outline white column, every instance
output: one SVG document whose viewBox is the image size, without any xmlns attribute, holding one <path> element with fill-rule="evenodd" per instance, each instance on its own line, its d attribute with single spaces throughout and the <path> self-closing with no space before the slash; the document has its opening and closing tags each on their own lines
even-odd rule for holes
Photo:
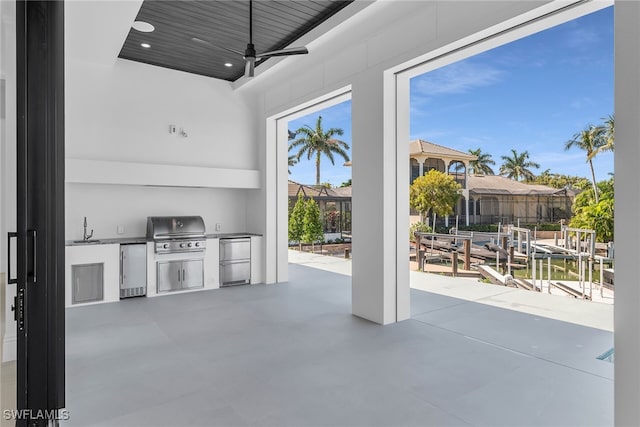
<svg viewBox="0 0 640 427">
<path fill-rule="evenodd" d="M 408 292 L 408 252 L 407 237 L 398 238 L 400 228 L 406 231 L 408 226 L 408 189 L 403 178 L 401 184 L 407 196 L 402 195 L 402 203 L 397 201 L 399 184 L 397 176 L 406 176 L 408 164 L 408 144 L 398 144 L 398 151 L 395 142 L 395 126 L 385 126 L 383 121 L 391 115 L 395 116 L 395 84 L 385 92 L 383 85 L 383 73 L 378 70 L 370 70 L 359 75 L 352 85 L 352 110 L 353 158 L 358 159 L 353 165 L 352 175 L 354 184 L 353 209 L 352 311 L 354 315 L 385 325 L 409 317 Z M 399 299 L 403 300 L 401 307 L 397 310 Z M 400 266 L 398 261 L 407 259 Z M 398 247 L 400 240 L 405 246 Z M 398 222 L 399 210 L 402 216 Z M 395 288 L 400 281 L 401 288 Z"/>
<path fill-rule="evenodd" d="M 465 168 L 465 178 L 464 183 L 465 181 L 465 186 L 464 188 L 465 190 L 468 189 L 468 181 L 469 175 L 468 171 L 469 167 L 469 162 L 464 162 Z"/>
<path fill-rule="evenodd" d="M 638 187 L 638 174 L 637 167 L 640 161 L 640 86 L 637 79 L 640 74 L 640 28 L 637 24 L 640 20 L 640 2 L 632 1 L 615 1 L 615 104 L 616 136 L 615 159 L 616 188 L 615 209 L 615 242 L 617 247 L 616 254 L 615 275 L 616 289 L 614 313 L 615 374 L 614 388 L 615 396 L 615 425 L 620 426 L 640 425 L 640 360 L 640 289 L 637 285 L 637 267 L 640 263 L 640 253 L 637 246 L 640 241 L 640 230 L 637 225 L 640 208 L 640 191 Z"/>
<path fill-rule="evenodd" d="M 424 163 L 425 159 L 423 158 L 419 159 L 415 159 L 418 161 L 419 165 L 419 176 L 423 176 L 424 172 Z"/>
<path fill-rule="evenodd" d="M 468 171 L 469 167 L 469 162 L 465 162 L 465 189 L 464 187 L 465 192 L 466 214 L 466 218 L 465 220 L 466 226 L 469 226 L 469 198 L 468 183 L 469 175 Z"/>
<path fill-rule="evenodd" d="M 465 195 L 466 213 L 466 217 L 465 222 L 466 226 L 469 226 L 470 221 L 469 220 L 470 213 L 469 208 L 470 210 L 469 195 L 469 191 L 467 190 L 465 190 Z"/>
</svg>

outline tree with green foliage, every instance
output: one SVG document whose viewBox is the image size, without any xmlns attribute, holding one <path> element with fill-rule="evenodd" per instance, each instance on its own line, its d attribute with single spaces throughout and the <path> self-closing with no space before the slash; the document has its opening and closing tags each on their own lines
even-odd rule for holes
<svg viewBox="0 0 640 427">
<path fill-rule="evenodd" d="M 310 198 L 305 204 L 305 208 L 303 222 L 303 229 L 302 240 L 306 243 L 312 243 L 312 250 L 314 250 L 313 245 L 316 241 L 323 241 L 324 239 L 323 225 L 320 210 L 318 205 L 314 199 Z"/>
<path fill-rule="evenodd" d="M 469 149 L 468 152 L 472 155 L 476 156 L 478 158 L 469 162 L 470 169 L 469 173 L 478 174 L 493 175 L 495 174 L 493 170 L 489 165 L 495 165 L 495 162 L 492 158 L 491 154 L 483 153 L 480 148 L 476 149 L 477 150 Z"/>
<path fill-rule="evenodd" d="M 352 178 L 349 179 L 341 184 L 340 187 L 347 187 L 352 185 Z"/>
<path fill-rule="evenodd" d="M 414 232 L 422 232 L 427 233 L 432 232 L 432 228 L 427 224 L 423 222 L 419 221 L 410 225 L 409 232 L 409 238 L 410 242 L 415 242 L 416 240 Z"/>
<path fill-rule="evenodd" d="M 302 239 L 304 231 L 304 220 L 306 209 L 306 202 L 301 192 L 300 194 L 299 192 L 297 200 L 293 208 L 289 217 L 288 228 L 288 237 L 289 241 L 297 241 L 299 245 L 299 250 L 301 250 Z"/>
<path fill-rule="evenodd" d="M 613 177 L 608 180 L 597 183 L 598 189 L 600 196 L 599 201 L 595 203 L 595 198 L 593 189 L 585 190 L 576 197 L 573 204 L 572 209 L 574 215 L 568 224 L 572 227 L 596 230 L 596 240 L 600 242 L 608 242 L 613 240 L 614 226 L 614 179 Z"/>
<path fill-rule="evenodd" d="M 296 166 L 295 165 L 298 161 L 295 157 L 295 155 L 289 155 L 288 158 L 288 167 Z M 291 174 L 291 170 L 289 169 L 288 168 L 288 173 Z"/>
<path fill-rule="evenodd" d="M 540 168 L 539 164 L 530 160 L 528 151 L 523 151 L 522 153 L 518 153 L 515 149 L 511 149 L 512 155 L 510 156 L 501 156 L 503 163 L 500 168 L 500 174 L 517 181 L 534 179 L 535 175 L 529 168 Z"/>
<path fill-rule="evenodd" d="M 434 213 L 439 216 L 444 216 L 452 214 L 455 205 L 460 197 L 460 191 L 462 187 L 456 182 L 452 176 L 445 174 L 434 169 L 432 169 L 422 176 L 416 178 L 410 187 L 410 206 L 418 211 L 421 217 L 422 222 L 430 213 Z"/>
<path fill-rule="evenodd" d="M 527 183 L 534 184 L 544 185 L 559 189 L 571 188 L 574 189 L 585 190 L 591 186 L 591 182 L 587 178 L 555 173 L 551 173 L 549 168 L 547 169 L 539 175 L 530 180 L 527 180 Z"/>
<path fill-rule="evenodd" d="M 566 141 L 564 146 L 566 151 L 574 147 L 581 149 L 586 153 L 586 161 L 589 165 L 591 173 L 593 189 L 595 193 L 594 199 L 596 204 L 599 202 L 599 196 L 593 163 L 593 159 L 598 152 L 606 143 L 606 132 L 604 126 L 596 126 L 590 125 L 581 131 L 573 135 L 573 139 Z"/>
<path fill-rule="evenodd" d="M 320 185 L 320 166 L 322 154 L 330 160 L 332 164 L 335 164 L 334 153 L 344 158 L 345 162 L 350 160 L 347 151 L 350 147 L 346 142 L 333 138 L 337 135 L 343 135 L 344 131 L 339 128 L 331 128 L 325 131 L 322 126 L 322 116 L 318 116 L 315 129 L 307 125 L 304 126 L 295 131 L 296 136 L 301 134 L 301 137 L 292 141 L 289 146 L 289 151 L 297 147 L 298 151 L 295 155 L 296 160 L 300 160 L 305 153 L 308 160 L 315 156 L 316 166 L 316 185 Z"/>
<path fill-rule="evenodd" d="M 603 118 L 604 123 L 600 126 L 604 135 L 605 143 L 601 146 L 596 148 L 591 157 L 594 157 L 601 152 L 614 151 L 615 147 L 615 122 L 614 115 L 609 115 L 605 118 Z"/>
</svg>

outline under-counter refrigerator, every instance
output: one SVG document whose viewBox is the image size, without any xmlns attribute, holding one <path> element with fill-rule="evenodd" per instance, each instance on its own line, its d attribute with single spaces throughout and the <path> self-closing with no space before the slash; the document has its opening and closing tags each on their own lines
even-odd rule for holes
<svg viewBox="0 0 640 427">
<path fill-rule="evenodd" d="M 120 299 L 125 298 L 146 295 L 147 270 L 146 261 L 146 244 L 122 244 L 120 247 Z"/>
<path fill-rule="evenodd" d="M 220 286 L 225 286 L 249 284 L 251 280 L 251 238 L 220 238 Z"/>
</svg>

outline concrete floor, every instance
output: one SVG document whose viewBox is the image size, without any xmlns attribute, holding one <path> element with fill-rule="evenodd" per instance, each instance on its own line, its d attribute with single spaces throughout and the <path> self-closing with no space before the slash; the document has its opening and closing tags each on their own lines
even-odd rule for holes
<svg viewBox="0 0 640 427">
<path fill-rule="evenodd" d="M 61 425 L 71 426 L 186 426 L 225 425 L 291 426 L 504 425 L 588 426 L 613 424 L 613 365 L 595 358 L 613 346 L 612 332 L 412 288 L 412 320 L 382 327 L 350 315 L 350 276 L 290 263 L 290 282 L 276 285 L 254 285 L 73 308 L 67 311 L 67 406 L 71 419 Z"/>
</svg>

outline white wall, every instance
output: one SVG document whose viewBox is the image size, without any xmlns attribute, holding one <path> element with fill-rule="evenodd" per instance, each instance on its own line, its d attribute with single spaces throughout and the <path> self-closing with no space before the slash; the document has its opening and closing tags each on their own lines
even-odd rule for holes
<svg viewBox="0 0 640 427">
<path fill-rule="evenodd" d="M 95 63 L 73 58 L 66 60 L 66 157 L 88 159 L 247 169 L 256 169 L 258 159 L 254 153 L 255 137 L 249 105 L 242 96 L 235 92 L 227 82 L 121 59 L 117 59 L 114 63 Z M 184 129 L 189 137 L 168 133 L 170 123 Z"/>
<path fill-rule="evenodd" d="M 249 190 L 131 186 L 115 185 L 66 184 L 66 239 L 71 240 L 81 239 L 83 232 L 83 217 L 87 216 L 88 228 L 94 230 L 94 238 L 104 238 L 142 236 L 146 236 L 146 216 L 199 215 L 203 217 L 208 233 L 215 233 L 215 223 L 222 223 L 223 232 L 246 232 L 246 201 Z M 117 225 L 124 226 L 124 234 L 117 234 Z"/>
</svg>

